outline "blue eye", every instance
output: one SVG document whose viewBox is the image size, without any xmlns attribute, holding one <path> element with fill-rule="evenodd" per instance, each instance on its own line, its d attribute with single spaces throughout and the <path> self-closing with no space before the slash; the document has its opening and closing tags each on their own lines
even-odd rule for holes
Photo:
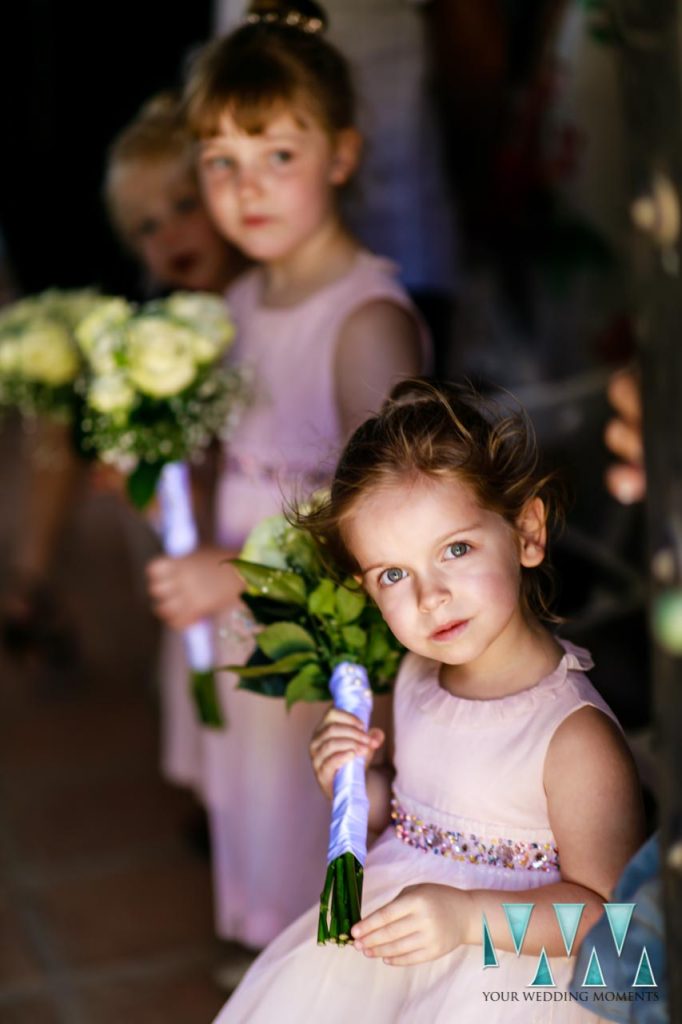
<svg viewBox="0 0 682 1024">
<path fill-rule="evenodd" d="M 471 545 L 465 542 L 454 542 L 448 546 L 446 556 L 447 558 L 454 559 L 460 558 L 467 554 L 471 549 Z"/>
<path fill-rule="evenodd" d="M 202 161 L 203 166 L 207 171 L 215 173 L 220 172 L 233 172 L 235 165 L 234 160 L 228 156 L 220 155 L 204 157 Z"/>
<path fill-rule="evenodd" d="M 391 568 L 384 570 L 379 577 L 379 584 L 382 586 L 391 586 L 403 579 L 407 575 L 405 571 L 396 567 L 391 567 Z"/>
</svg>

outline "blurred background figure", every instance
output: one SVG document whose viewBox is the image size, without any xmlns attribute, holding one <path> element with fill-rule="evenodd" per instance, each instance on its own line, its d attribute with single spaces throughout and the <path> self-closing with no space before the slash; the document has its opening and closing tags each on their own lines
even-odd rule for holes
<svg viewBox="0 0 682 1024">
<path fill-rule="evenodd" d="M 140 293 L 145 298 L 170 290 L 197 290 L 222 293 L 247 262 L 236 249 L 219 234 L 204 204 L 197 177 L 195 144 L 185 125 L 178 94 L 167 91 L 148 100 L 131 123 L 121 131 L 109 147 L 105 177 L 105 198 L 112 225 L 142 274 Z"/>
<path fill-rule="evenodd" d="M 147 100 L 130 123 L 124 126 L 108 147 L 103 192 L 112 226 L 141 277 L 139 284 L 127 297 L 144 299 L 176 289 L 223 292 L 246 263 L 237 250 L 223 239 L 212 223 L 200 192 L 195 163 L 194 143 L 185 126 L 179 96 L 167 90 Z M 78 657 L 76 631 L 52 582 L 55 554 L 74 507 L 83 499 L 89 473 L 96 490 L 122 491 L 122 478 L 108 466 L 90 465 L 76 453 L 71 428 L 43 417 L 27 424 L 23 437 L 24 467 L 21 527 L 12 554 L 4 589 L 2 636 L 10 652 L 37 657 L 66 672 L 76 672 Z M 199 520 L 208 529 L 212 464 L 208 456 L 202 471 L 196 471 L 197 495 L 201 502 Z M 133 517 L 126 521 L 132 556 L 145 558 L 144 534 Z"/>
</svg>

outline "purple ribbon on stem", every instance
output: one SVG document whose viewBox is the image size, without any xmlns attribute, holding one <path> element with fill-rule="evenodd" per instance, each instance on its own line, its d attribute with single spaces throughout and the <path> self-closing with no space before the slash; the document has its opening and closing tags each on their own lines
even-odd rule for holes
<svg viewBox="0 0 682 1024">
<path fill-rule="evenodd" d="M 351 941 L 350 928 L 360 920 L 363 873 L 367 850 L 366 846 L 369 806 L 366 789 L 364 757 L 359 756 L 341 766 L 334 777 L 327 874 L 321 898 L 318 931 L 318 943 L 335 942 L 342 945 Z M 335 706 L 356 716 L 368 729 L 372 706 L 372 695 L 365 667 L 344 661 L 335 668 L 330 679 L 329 686 Z"/>
<path fill-rule="evenodd" d="M 194 551 L 198 545 L 198 534 L 193 512 L 189 469 L 185 462 L 172 462 L 165 465 L 160 474 L 157 490 L 161 512 L 161 532 L 164 549 L 172 558 L 182 557 Z M 202 619 L 181 631 L 190 670 L 191 688 L 202 724 L 214 727 L 222 727 L 224 723 L 216 691 L 214 669 L 212 625 L 209 620 Z"/>
</svg>

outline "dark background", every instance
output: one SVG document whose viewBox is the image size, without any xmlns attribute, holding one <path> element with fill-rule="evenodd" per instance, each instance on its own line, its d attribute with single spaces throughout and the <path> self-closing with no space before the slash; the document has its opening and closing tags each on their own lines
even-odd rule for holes
<svg viewBox="0 0 682 1024">
<path fill-rule="evenodd" d="M 182 63 L 192 48 L 206 40 L 211 33 L 212 5 L 205 0 L 184 4 L 180 17 L 176 6 L 156 2 L 123 0 L 112 5 L 26 0 L 15 4 L 3 15 L 4 41 L 0 72 L 2 140 L 0 167 L 0 224 L 19 291 L 30 294 L 50 286 L 75 287 L 98 284 L 106 291 L 128 291 L 136 285 L 136 270 L 111 233 L 100 194 L 106 149 L 113 137 L 155 90 L 179 85 Z"/>
</svg>

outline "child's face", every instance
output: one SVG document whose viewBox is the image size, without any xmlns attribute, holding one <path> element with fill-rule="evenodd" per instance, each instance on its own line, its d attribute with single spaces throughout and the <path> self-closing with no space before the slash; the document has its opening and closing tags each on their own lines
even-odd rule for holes
<svg viewBox="0 0 682 1024">
<path fill-rule="evenodd" d="M 225 241 L 211 221 L 200 194 L 199 187 L 185 161 L 170 158 L 156 161 L 142 160 L 122 165 L 115 178 L 115 202 L 118 222 L 123 235 L 153 280 L 164 287 L 192 290 L 222 291 L 228 283 L 232 266 L 232 257 Z"/>
<path fill-rule="evenodd" d="M 343 183 L 350 174 L 352 161 L 341 143 L 335 143 L 317 122 L 308 117 L 304 124 L 289 111 L 276 114 L 261 133 L 248 135 L 226 111 L 221 119 L 218 133 L 201 144 L 200 174 L 204 194 L 213 218 L 227 237 L 253 259 L 264 262 L 275 262 L 295 255 L 336 217 L 334 186 Z"/>
<path fill-rule="evenodd" d="M 447 665 L 466 665 L 472 668 L 499 665 L 520 631 L 526 629 L 519 599 L 521 565 L 539 564 L 543 554 L 524 543 L 514 529 L 498 514 L 481 508 L 469 487 L 456 479 L 434 479 L 417 476 L 373 489 L 354 506 L 344 529 L 345 540 L 362 571 L 361 581 L 376 603 L 391 630 L 407 649 Z"/>
</svg>

